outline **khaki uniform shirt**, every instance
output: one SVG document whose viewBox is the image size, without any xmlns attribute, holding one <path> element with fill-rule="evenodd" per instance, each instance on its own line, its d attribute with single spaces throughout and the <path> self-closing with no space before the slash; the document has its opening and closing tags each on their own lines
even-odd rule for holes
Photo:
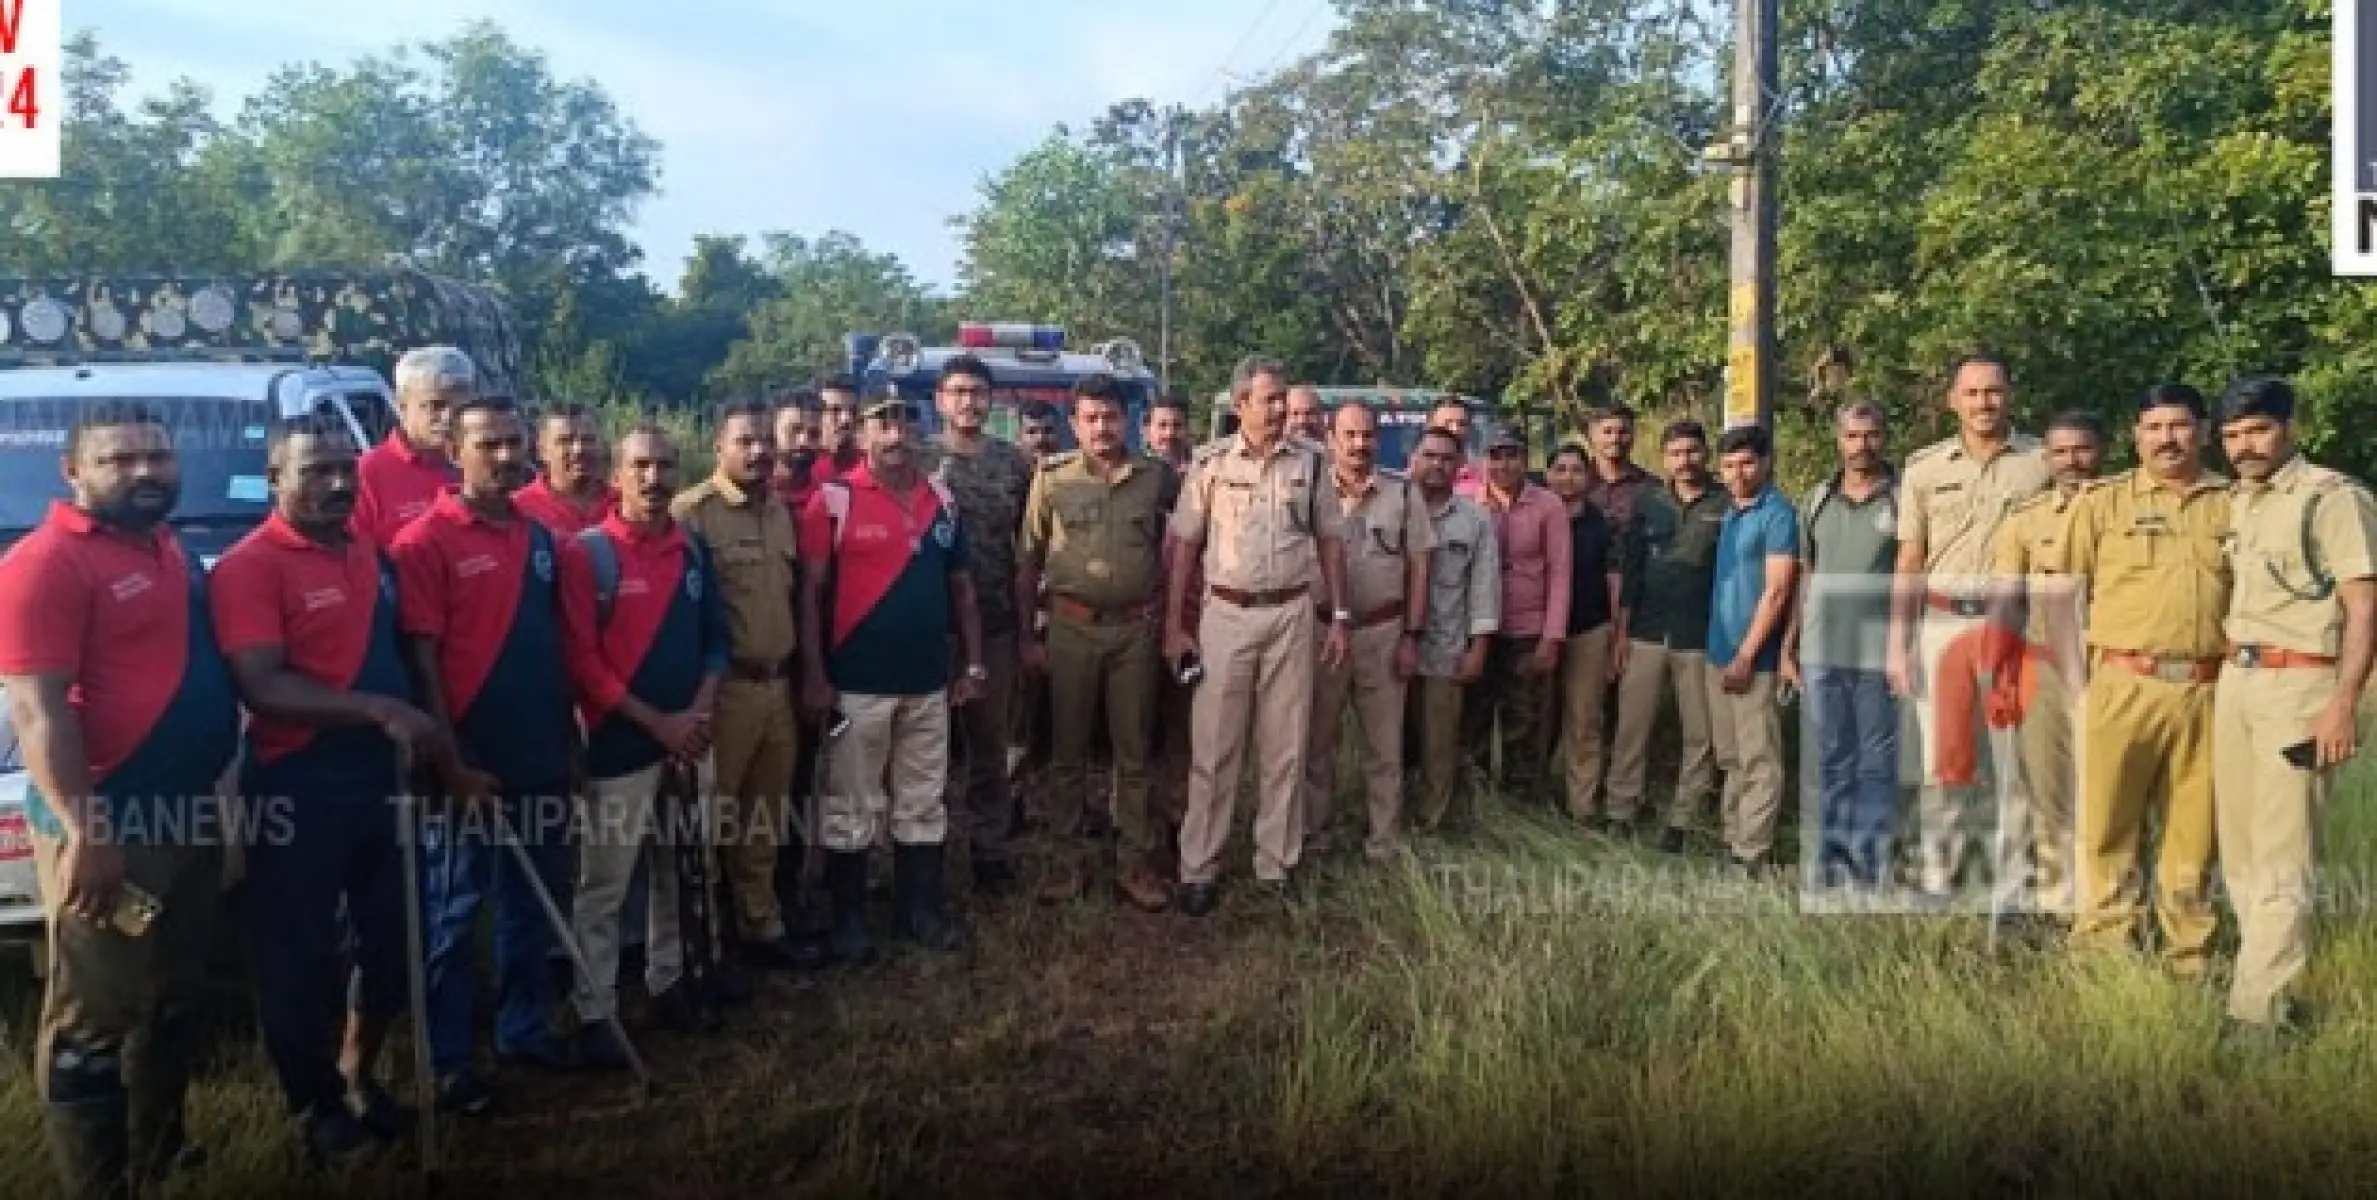
<svg viewBox="0 0 2377 1200">
<path fill-rule="evenodd" d="M 1184 544 L 1201 547 L 1205 584 L 1248 592 L 1277 591 L 1308 585 L 1320 578 L 1318 542 L 1342 538 L 1343 520 L 1340 505 L 1320 502 L 1329 485 L 1326 457 L 1315 453 L 1309 443 L 1283 438 L 1266 455 L 1258 455 L 1239 434 L 1201 451 L 1182 489 L 1171 528 Z"/>
<path fill-rule="evenodd" d="M 1041 567 L 1046 591 L 1101 610 L 1123 608 L 1153 600 L 1161 575 L 1165 509 L 1171 498 L 1170 468 L 1159 460 L 1139 454 L 1129 457 L 1107 477 L 1095 470 L 1086 454 L 1068 453 L 1055 456 L 1036 473 L 1024 511 L 1019 548 L 1023 561 Z"/>
<path fill-rule="evenodd" d="M 1997 528 L 2015 505 L 2051 487 L 2052 474 L 2039 440 L 2017 433 L 2000 452 L 1985 461 L 1969 453 L 1957 436 L 1921 449 L 1907 460 L 1899 482 L 1901 542 L 1918 541 L 1924 546 L 1926 574 L 1943 577 L 1929 585 L 1936 591 L 1969 593 L 1990 570 L 1992 545 Z"/>
<path fill-rule="evenodd" d="M 1347 605 L 1357 623 L 1388 605 L 1400 605 L 1406 600 L 1407 556 L 1431 552 L 1435 546 L 1434 527 L 1418 488 L 1400 473 L 1375 469 L 1359 493 L 1348 494 L 1331 473 L 1332 490 L 1343 508 Z"/>
<path fill-rule="evenodd" d="M 2080 498 L 2104 481 L 2091 479 L 2069 493 L 2057 487 L 2017 503 L 2000 525 L 1993 540 L 1990 566 L 1991 574 L 2012 578 L 2069 577 L 2072 572 L 2069 560 L 2070 526 Z M 2035 641 L 2045 641 L 2047 603 L 2032 603 L 2028 616 L 2028 635 Z"/>
<path fill-rule="evenodd" d="M 796 530 L 793 518 L 767 486 L 747 494 L 728 480 L 715 476 L 681 493 L 671 505 L 672 517 L 707 543 L 729 623 L 731 656 L 736 664 L 755 669 L 780 668 L 797 647 L 798 633 L 794 605 L 795 572 L 798 560 Z"/>
<path fill-rule="evenodd" d="M 2229 480 L 2206 471 L 2181 498 L 2141 471 L 2132 469 L 2083 494 L 2072 515 L 2066 559 L 2073 573 L 2089 576 L 2087 641 L 2095 649 L 2203 659 L 2223 653 L 2222 619 L 2228 608 L 2232 572 L 2223 546 L 2230 522 Z"/>
<path fill-rule="evenodd" d="M 1501 578 L 1499 545 L 1489 516 L 1475 499 L 1455 494 L 1429 516 L 1437 544 L 1430 560 L 1430 590 L 1419 664 L 1420 675 L 1447 679 L 1455 674 L 1472 638 L 1494 634 L 1500 628 Z"/>
<path fill-rule="evenodd" d="M 2343 608 L 2335 593 L 2335 583 L 2377 575 L 2372 564 L 2373 545 L 2377 545 L 2377 505 L 2366 488 L 2342 473 L 2309 464 L 2298 454 L 2263 484 L 2235 483 L 2231 503 L 2231 553 L 2235 576 L 2225 630 L 2230 642 L 2329 657 L 2340 656 L 2343 632 Z"/>
</svg>

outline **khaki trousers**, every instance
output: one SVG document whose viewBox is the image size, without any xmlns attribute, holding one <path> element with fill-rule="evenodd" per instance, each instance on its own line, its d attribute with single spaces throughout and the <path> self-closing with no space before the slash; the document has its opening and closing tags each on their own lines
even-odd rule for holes
<svg viewBox="0 0 2377 1200">
<path fill-rule="evenodd" d="M 1607 625 L 1568 639 L 1563 644 L 1561 669 L 1560 744 L 1564 761 L 1567 802 L 1570 814 L 1580 820 L 1594 817 L 1600 808 L 1604 759 L 1604 721 L 1610 688 L 1609 653 L 1612 630 Z"/>
<path fill-rule="evenodd" d="M 63 911 L 59 866 L 64 842 L 34 831 L 35 869 L 48 931 L 48 960 L 33 1069 L 38 1094 L 49 1103 L 68 1103 L 106 1093 L 127 1094 L 130 1161 L 136 1170 L 159 1168 L 184 1137 L 183 1113 L 208 952 L 221 902 L 225 836 L 188 845 L 124 845 L 125 880 L 159 900 L 161 911 L 144 935 L 136 937 Z M 30 1179 L 32 1164 L 20 1160 L 17 1172 Z"/>
<path fill-rule="evenodd" d="M 1646 797 L 1649 746 L 1663 700 L 1672 693 L 1677 711 L 1681 745 L 1680 774 L 1668 808 L 1667 825 L 1684 830 L 1694 823 L 1715 785 L 1711 740 L 1708 671 L 1703 651 L 1670 648 L 1661 643 L 1630 640 L 1626 670 L 1617 685 L 1618 718 L 1606 782 L 1609 816 L 1617 820 L 1636 820 Z"/>
<path fill-rule="evenodd" d="M 789 695 L 781 680 L 752 680 L 729 675 L 719 684 L 713 718 L 714 807 L 711 814 L 723 889 L 732 895 L 738 936 L 746 942 L 772 941 L 785 933 L 774 882 L 776 861 L 784 836 L 797 749 L 798 727 Z"/>
<path fill-rule="evenodd" d="M 2023 716 L 2018 738 L 2023 790 L 2028 800 L 2034 872 L 2035 903 L 2041 912 L 2067 914 L 2072 910 L 2073 816 L 2080 772 L 2079 754 L 2082 690 L 2067 682 L 2066 671 L 2035 657 L 2025 667 L 2034 671 L 2036 683 Z"/>
<path fill-rule="evenodd" d="M 1251 721 L 1258 767 L 1254 870 L 1258 879 L 1280 882 L 1298 863 L 1302 847 L 1304 756 L 1311 722 L 1316 620 L 1309 602 L 1294 601 L 1264 608 L 1244 608 L 1210 596 L 1200 619 L 1198 638 L 1205 674 L 1196 690 L 1192 723 L 1193 754 L 1179 848 L 1181 880 L 1185 884 L 1211 883 L 1218 875 L 1220 857 L 1227 844 Z"/>
<path fill-rule="evenodd" d="M 1747 691 L 1738 695 L 1723 691 L 1723 671 L 1712 666 L 1706 673 L 1706 691 L 1715 761 L 1724 775 L 1720 830 L 1736 861 L 1759 860 L 1771 851 L 1782 805 L 1783 785 L 1780 715 L 1776 700 L 1776 674 L 1772 671 L 1754 671 Z"/>
<path fill-rule="evenodd" d="M 1415 718 L 1419 767 L 1419 789 L 1414 816 L 1416 824 L 1431 831 L 1441 827 L 1450 814 L 1456 793 L 1460 790 L 1468 760 L 1462 746 L 1462 718 L 1466 687 L 1455 679 L 1438 677 L 1419 677 L 1411 682 L 1415 702 L 1409 706 Z"/>
<path fill-rule="evenodd" d="M 647 995 L 659 996 L 683 976 L 683 943 L 679 929 L 677 863 L 668 849 L 684 831 L 664 828 L 655 801 L 665 763 L 658 763 L 629 775 L 589 781 L 584 843 L 579 847 L 579 872 L 572 913 L 573 931 L 596 989 L 580 978 L 573 1002 L 583 1020 L 597 1020 L 616 1009 L 616 980 L 621 944 L 621 912 L 637 864 L 646 866 L 645 938 Z"/>
<path fill-rule="evenodd" d="M 1927 610 L 1917 626 L 1917 662 L 1912 701 L 1917 725 L 1922 784 L 1917 801 L 1921 834 L 1921 882 L 1925 891 L 1940 895 L 1952 890 L 1968 846 L 1986 834 L 1991 887 L 2002 903 L 2017 903 L 2028 877 L 2022 861 L 2031 852 L 2030 799 L 2023 793 L 2017 740 L 1990 736 L 1982 704 L 1994 681 L 1983 668 L 1984 648 L 2005 636 L 1983 619 Z M 1995 816 L 1984 821 L 1976 810 L 1993 806 Z"/>
<path fill-rule="evenodd" d="M 2216 920 L 2207 884 L 2215 853 L 2212 762 L 2213 685 L 2144 678 L 2120 667 L 2097 664 L 2088 684 L 2083 791 L 2078 811 L 2078 909 L 2070 942 L 2076 950 L 2124 950 L 2144 906 L 2145 882 L 2140 876 L 2141 847 L 2150 815 L 2160 815 L 2160 846 L 2154 870 L 2155 911 L 2164 939 L 2164 951 L 2174 966 L 2190 974 L 2203 971 Z"/>
<path fill-rule="evenodd" d="M 1113 756 L 1115 785 L 1114 815 L 1123 853 L 1144 859 L 1156 845 L 1149 810 L 1150 783 L 1147 762 L 1161 661 L 1153 627 L 1143 621 L 1097 625 L 1056 618 L 1049 627 L 1047 693 L 1052 718 L 1049 786 L 1041 804 L 1050 834 L 1064 851 L 1079 833 L 1089 793 L 1087 763 L 1092 739 L 1102 714 Z"/>
<path fill-rule="evenodd" d="M 1010 788 L 1008 746 L 1019 674 L 1016 636 L 1010 633 L 982 636 L 981 654 L 986 675 L 981 698 L 951 712 L 953 757 L 949 768 L 946 801 L 949 825 L 969 842 L 974 863 L 1005 861 L 1009 854 L 1008 840 L 1013 821 L 1014 791 Z M 953 676 L 966 665 L 953 657 Z"/>
<path fill-rule="evenodd" d="M 2272 1022 L 2309 961 L 2315 911 L 2319 821 L 2332 773 L 2300 770 L 2285 761 L 2283 751 L 2309 737 L 2312 724 L 2333 693 L 2337 675 L 2333 667 L 2248 668 L 2225 666 L 2215 687 L 2213 727 L 2214 800 L 2220 870 L 2237 917 L 2240 937 L 2227 1010 L 2234 1019 L 2258 1024 Z"/>
<path fill-rule="evenodd" d="M 919 696 L 877 696 L 842 693 L 839 706 L 850 722 L 846 733 L 829 743 L 828 775 L 821 801 L 821 842 L 828 852 L 870 851 L 888 827 L 893 842 L 901 844 L 941 844 L 947 833 L 946 791 L 951 714 L 946 691 Z"/>
<path fill-rule="evenodd" d="M 1393 674 L 1394 657 L 1401 638 L 1401 622 L 1389 621 L 1350 633 L 1348 659 L 1334 670 L 1321 663 L 1317 645 L 1314 658 L 1314 704 L 1305 756 L 1304 827 L 1307 840 L 1323 835 L 1329 822 L 1338 774 L 1338 737 L 1345 708 L 1351 703 L 1364 739 L 1361 773 L 1368 805 L 1368 849 L 1374 853 L 1390 852 L 1398 843 L 1403 781 L 1403 724 L 1406 685 Z"/>
</svg>

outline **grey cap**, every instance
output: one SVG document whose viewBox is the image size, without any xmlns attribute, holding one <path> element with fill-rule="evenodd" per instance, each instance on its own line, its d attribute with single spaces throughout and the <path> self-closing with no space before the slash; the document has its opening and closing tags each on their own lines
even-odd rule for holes
<svg viewBox="0 0 2377 1200">
<path fill-rule="evenodd" d="M 1483 439 L 1483 448 L 1488 451 L 1504 448 L 1526 449 L 1528 444 L 1524 431 L 1515 422 L 1493 421 L 1487 425 Z"/>
</svg>

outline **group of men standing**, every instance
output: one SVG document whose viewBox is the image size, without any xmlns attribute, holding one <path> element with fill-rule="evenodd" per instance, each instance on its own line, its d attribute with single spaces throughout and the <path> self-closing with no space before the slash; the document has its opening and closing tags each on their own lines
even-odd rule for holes
<svg viewBox="0 0 2377 1200">
<path fill-rule="evenodd" d="M 1672 702 L 1684 750 L 1659 845 L 1675 852 L 1722 774 L 1723 845 L 1733 862 L 1764 871 L 1784 803 L 1779 710 L 1792 690 L 1808 697 L 1822 870 L 1853 887 L 1886 881 L 1909 706 L 1921 775 L 1919 887 L 1953 888 L 1976 827 L 1994 830 L 1989 880 L 2055 906 L 2070 887 L 2074 945 L 2120 944 L 2145 903 L 2135 870 L 2150 812 L 2162 832 L 2154 896 L 2167 959 L 2190 975 L 2207 967 L 2215 844 L 2244 932 L 2229 1013 L 2252 1027 L 2283 1026 L 2307 951 L 2317 811 L 2331 769 L 2354 752 L 2356 703 L 2377 647 L 2377 509 L 2360 485 L 2301 460 L 2285 382 L 2241 381 L 2213 412 L 2193 388 L 2159 385 L 2137 404 L 2138 469 L 2099 481 L 2103 426 L 2080 413 L 2055 419 L 2043 444 L 2013 431 L 2004 364 L 1975 355 L 1952 372 L 1958 435 L 1889 467 L 1882 411 L 1854 404 L 1838 416 L 1841 469 L 1799 508 L 1777 490 L 1763 430 L 1663 429 L 1660 477 L 1632 465 L 1633 414 L 1607 408 L 1533 481 L 1524 432 L 1451 405 L 1428 415 L 1404 475 L 1378 469 L 1379 414 L 1356 404 L 1328 412 L 1275 361 L 1250 357 L 1232 375 L 1235 433 L 1190 452 L 1184 406 L 1156 403 L 1132 452 L 1123 386 L 1095 375 L 1071 390 L 1072 452 L 1054 453 L 1054 411 L 1027 413 L 1028 447 L 990 435 L 991 369 L 964 355 L 945 364 L 929 443 L 903 401 L 830 377 L 809 393 L 720 412 L 710 477 L 681 490 L 680 445 L 664 427 L 639 423 L 614 441 L 580 408 L 525 415 L 480 393 L 467 356 L 434 346 L 397 364 L 398 429 L 366 452 L 330 417 L 284 421 L 268 437 L 272 515 L 208 576 L 167 527 L 180 484 L 168 422 L 137 406 L 94 409 L 67 439 L 68 500 L 0 562 L 0 671 L 25 759 L 53 952 L 37 1065 L 53 1158 L 75 1194 L 106 1195 L 191 1162 L 181 1120 L 195 987 L 230 839 L 242 842 L 265 1042 L 310 1152 L 336 1162 L 384 1148 L 417 1119 L 374 1080 L 414 962 L 440 1108 L 475 1114 L 495 1097 L 475 1063 L 475 928 L 493 909 L 497 1061 L 553 1068 L 624 1063 L 616 996 L 623 912 L 639 867 L 647 883 L 645 986 L 671 1025 L 702 1031 L 750 993 L 739 969 L 871 960 L 869 854 L 889 842 L 897 934 L 943 952 L 966 944 L 944 896 L 944 842 L 962 840 L 978 892 L 1015 888 L 1010 744 L 1047 705 L 1046 902 L 1078 899 L 1095 877 L 1136 908 L 1212 912 L 1240 788 L 1255 791 L 1253 876 L 1279 894 L 1334 840 L 1338 733 L 1349 709 L 1360 732 L 1365 852 L 1381 860 L 1451 816 L 1465 777 L 1498 762 L 1507 793 L 1561 795 L 1570 814 L 1609 834 L 1646 824 L 1649 729 Z M 580 961 L 575 1033 L 556 1033 L 547 956 L 564 933 Z M 1114 842 L 1086 837 L 1092 740 L 1105 733 Z M 821 937 L 799 903 L 812 830 L 831 912 Z M 2217 425 L 2238 480 L 2208 474 L 2200 442 Z M 433 796 L 416 822 L 395 801 Z"/>
</svg>

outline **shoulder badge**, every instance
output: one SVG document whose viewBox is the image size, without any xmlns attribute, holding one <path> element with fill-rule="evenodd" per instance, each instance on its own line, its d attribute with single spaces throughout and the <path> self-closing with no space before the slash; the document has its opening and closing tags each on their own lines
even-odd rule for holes
<svg viewBox="0 0 2377 1200">
<path fill-rule="evenodd" d="M 1043 470 L 1060 468 L 1070 466 L 1079 461 L 1081 457 L 1081 452 L 1077 450 L 1057 452 L 1044 459 L 1041 465 Z"/>
<path fill-rule="evenodd" d="M 2013 504 L 2008 510 L 2008 515 L 2020 514 L 2056 502 L 2060 493 L 2051 489 L 2027 496 Z"/>
<path fill-rule="evenodd" d="M 1907 457 L 1904 464 L 1905 468 L 1911 468 L 1918 464 L 1945 455 L 1958 444 L 1955 438 L 1947 438 L 1923 447 Z"/>
</svg>

